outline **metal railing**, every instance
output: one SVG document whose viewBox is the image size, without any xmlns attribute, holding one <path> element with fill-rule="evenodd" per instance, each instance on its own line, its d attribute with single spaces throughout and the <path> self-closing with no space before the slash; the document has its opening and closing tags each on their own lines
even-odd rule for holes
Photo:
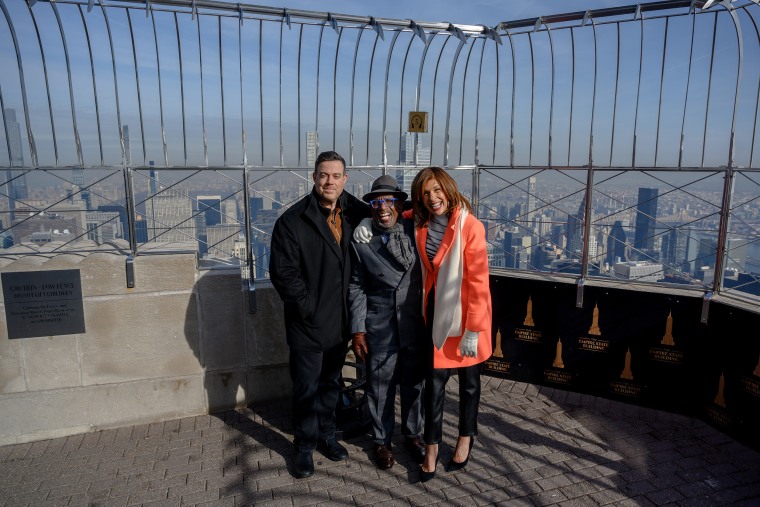
<svg viewBox="0 0 760 507">
<path fill-rule="evenodd" d="M 760 37 L 757 2 L 664 1 L 513 21 L 494 11 L 490 27 L 366 17 L 198 0 L 44 1 L 0 0 L 0 54 L 4 70 L 0 78 L 0 174 L 0 243 L 50 252 L 88 248 L 83 239 L 133 255 L 156 253 L 169 244 L 195 250 L 204 261 L 224 264 L 242 258 L 248 277 L 267 277 L 269 234 L 279 211 L 310 191 L 312 162 L 319 150 L 334 149 L 344 154 L 350 167 L 348 190 L 360 196 L 379 174 L 391 173 L 407 184 L 416 169 L 433 163 L 453 171 L 488 227 L 492 266 L 629 282 L 671 282 L 700 291 L 760 295 L 760 233 L 758 107 L 760 100 Z M 429 115 L 427 133 L 409 133 L 410 111 Z M 0 255 L 22 255 L 16 247 L 0 251 Z"/>
</svg>

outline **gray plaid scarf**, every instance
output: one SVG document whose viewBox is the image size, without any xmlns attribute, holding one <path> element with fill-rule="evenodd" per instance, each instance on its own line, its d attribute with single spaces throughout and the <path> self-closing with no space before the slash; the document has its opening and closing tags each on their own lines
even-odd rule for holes
<svg viewBox="0 0 760 507">
<path fill-rule="evenodd" d="M 382 234 L 388 234 L 388 240 L 386 244 L 389 251 L 396 261 L 407 269 L 413 264 L 414 254 L 409 237 L 405 233 L 402 224 L 397 222 L 393 227 L 386 229 L 375 226 L 374 228 Z"/>
</svg>

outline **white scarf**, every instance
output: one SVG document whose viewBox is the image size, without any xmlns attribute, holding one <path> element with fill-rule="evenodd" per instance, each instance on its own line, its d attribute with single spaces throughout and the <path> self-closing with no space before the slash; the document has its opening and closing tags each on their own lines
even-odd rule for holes
<svg viewBox="0 0 760 507">
<path fill-rule="evenodd" d="M 462 326 L 461 290 L 463 278 L 464 250 L 464 244 L 462 240 L 462 230 L 468 213 L 465 208 L 461 208 L 455 228 L 454 240 L 450 248 L 446 253 L 438 271 L 436 291 L 432 337 L 435 348 L 441 350 L 448 336 L 459 336 L 463 335 Z"/>
</svg>

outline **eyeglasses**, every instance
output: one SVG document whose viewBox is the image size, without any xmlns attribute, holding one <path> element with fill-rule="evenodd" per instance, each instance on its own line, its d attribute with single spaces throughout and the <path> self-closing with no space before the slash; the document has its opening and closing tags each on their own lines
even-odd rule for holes
<svg viewBox="0 0 760 507">
<path fill-rule="evenodd" d="M 372 208 L 377 209 L 381 208 L 384 203 L 387 207 L 392 207 L 398 199 L 396 198 L 384 198 L 386 199 L 381 199 L 373 200 L 369 201 Z"/>
</svg>

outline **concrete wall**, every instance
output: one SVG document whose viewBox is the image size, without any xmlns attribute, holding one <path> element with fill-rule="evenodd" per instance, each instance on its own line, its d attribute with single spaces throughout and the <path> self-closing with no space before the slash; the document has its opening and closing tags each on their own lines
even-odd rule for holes
<svg viewBox="0 0 760 507">
<path fill-rule="evenodd" d="M 206 413 L 291 395 L 287 364 L 288 350 L 284 336 L 282 303 L 270 283 L 258 283 L 256 293 L 258 312 L 249 315 L 246 293 L 242 291 L 239 270 L 198 271 L 194 253 L 138 256 L 135 260 L 135 288 L 126 288 L 125 256 L 110 251 L 80 255 L 30 256 L 0 259 L 0 272 L 14 272 L 76 269 L 80 271 L 86 332 L 79 334 L 9 339 L 4 301 L 0 292 L 0 445 L 52 438 L 104 428 L 151 422 Z"/>
</svg>

